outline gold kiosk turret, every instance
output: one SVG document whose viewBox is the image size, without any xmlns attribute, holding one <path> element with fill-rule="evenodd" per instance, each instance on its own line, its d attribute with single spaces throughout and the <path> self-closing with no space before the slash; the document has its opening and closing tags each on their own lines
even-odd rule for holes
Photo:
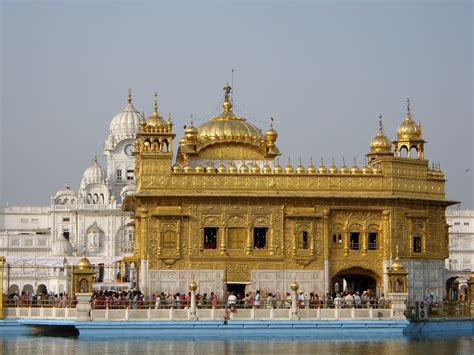
<svg viewBox="0 0 474 355">
<path fill-rule="evenodd" d="M 85 255 L 79 262 L 73 271 L 75 295 L 77 300 L 77 304 L 76 308 L 77 312 L 77 319 L 84 321 L 89 321 L 90 319 L 91 304 L 90 303 L 93 292 L 92 284 L 93 284 L 94 269 L 89 261 Z"/>
</svg>

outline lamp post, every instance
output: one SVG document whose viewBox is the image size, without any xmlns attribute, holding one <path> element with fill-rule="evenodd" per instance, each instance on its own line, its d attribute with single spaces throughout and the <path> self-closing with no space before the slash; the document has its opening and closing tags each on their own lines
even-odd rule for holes
<svg viewBox="0 0 474 355">
<path fill-rule="evenodd" d="M 299 287 L 298 283 L 294 280 L 290 287 L 291 287 L 291 296 L 292 300 L 291 309 L 291 319 L 298 319 L 297 297 L 297 291 Z"/>
<path fill-rule="evenodd" d="M 191 292 L 191 301 L 190 314 L 189 312 L 190 318 L 192 318 L 197 319 L 196 312 L 196 300 L 195 293 L 197 289 L 197 285 L 193 276 L 193 278 L 190 284 L 189 283 L 189 288 Z"/>
</svg>

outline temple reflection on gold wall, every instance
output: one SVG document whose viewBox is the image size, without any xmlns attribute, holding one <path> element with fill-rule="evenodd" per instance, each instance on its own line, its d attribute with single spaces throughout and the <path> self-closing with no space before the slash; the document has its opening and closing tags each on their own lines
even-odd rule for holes
<svg viewBox="0 0 474 355">
<path fill-rule="evenodd" d="M 135 234 L 135 261 L 139 268 L 139 286 L 148 293 L 186 291 L 190 280 L 195 277 L 200 293 L 223 293 L 229 285 L 240 285 L 246 290 L 267 290 L 281 295 L 290 290 L 291 281 L 297 280 L 303 292 L 326 293 L 344 287 L 348 289 L 375 288 L 379 294 L 388 290 L 387 270 L 395 256 L 395 250 L 398 245 L 400 260 L 408 272 L 408 286 L 410 298 L 421 298 L 432 292 L 443 297 L 444 260 L 448 254 L 448 236 L 444 209 L 454 202 L 445 199 L 445 180 L 439 166 L 430 165 L 424 158 L 424 143 L 421 126 L 414 122 L 408 101 L 406 117 L 397 131 L 397 139 L 392 142 L 386 137 L 381 120 L 377 135 L 372 140 L 365 165 L 336 167 L 333 160 L 328 168 L 322 160 L 317 167 L 312 162 L 306 168 L 300 161 L 294 168 L 290 162 L 281 166 L 277 157 L 281 154 L 276 144 L 278 136 L 272 122 L 265 133 L 244 118 L 236 116 L 232 110 L 231 89 L 227 84 L 224 88 L 223 113 L 195 128 L 191 118 L 173 158 L 173 122 L 160 117 L 156 101 L 153 114 L 146 120 L 142 119 L 135 146 L 136 169 L 136 193 L 126 197 L 124 208 L 134 212 Z"/>
</svg>

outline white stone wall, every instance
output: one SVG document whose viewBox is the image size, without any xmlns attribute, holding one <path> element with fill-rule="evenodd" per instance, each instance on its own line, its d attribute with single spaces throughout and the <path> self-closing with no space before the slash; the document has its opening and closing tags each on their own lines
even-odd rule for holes
<svg viewBox="0 0 474 355">
<path fill-rule="evenodd" d="M 221 297 L 223 293 L 223 286 L 224 274 L 223 270 L 151 270 L 149 273 L 149 294 L 156 294 L 162 292 L 170 292 L 174 293 L 177 292 L 184 293 L 189 291 L 189 284 L 194 276 L 198 288 L 197 292 L 201 294 L 207 293 L 209 296 L 212 291 Z"/>
<path fill-rule="evenodd" d="M 258 290 L 269 292 L 275 292 L 278 297 L 282 297 L 291 290 L 290 285 L 295 279 L 299 285 L 300 290 L 309 295 L 310 292 L 316 292 L 321 298 L 325 293 L 325 285 L 324 270 L 253 270 L 251 276 L 251 288 L 253 291 Z"/>
<path fill-rule="evenodd" d="M 445 295 L 444 275 L 445 271 L 444 266 L 444 260 L 404 260 L 403 263 L 408 273 L 408 278 L 409 300 L 421 300 L 426 298 L 431 293 L 433 293 L 437 299 L 441 300 Z"/>
</svg>

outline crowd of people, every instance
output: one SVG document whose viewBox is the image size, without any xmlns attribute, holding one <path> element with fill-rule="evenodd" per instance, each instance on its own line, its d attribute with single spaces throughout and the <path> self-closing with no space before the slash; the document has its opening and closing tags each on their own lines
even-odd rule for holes
<svg viewBox="0 0 474 355">
<path fill-rule="evenodd" d="M 77 302 L 74 296 L 70 298 L 68 293 L 64 292 L 58 293 L 51 292 L 43 294 L 44 293 L 29 293 L 24 291 L 20 294 L 17 292 L 8 295 L 4 294 L 3 299 L 5 306 L 16 307 L 39 307 L 43 306 L 60 307 L 65 307 L 75 305 Z"/>
<path fill-rule="evenodd" d="M 108 290 L 94 291 L 92 297 L 91 304 L 93 309 L 118 308 L 130 308 L 134 309 L 147 308 L 153 308 L 157 309 L 168 308 L 180 309 L 189 307 L 191 303 L 191 292 L 182 292 L 171 293 L 159 292 L 152 295 L 149 300 L 142 292 L 135 289 L 124 291 Z M 282 298 L 273 292 L 256 290 L 247 292 L 243 295 L 237 292 L 228 292 L 223 297 L 214 292 L 195 295 L 196 307 L 201 308 L 290 308 L 292 303 L 292 295 L 288 291 Z M 330 308 L 368 308 L 373 307 L 382 308 L 390 306 L 383 294 L 378 298 L 370 289 L 361 293 L 351 291 L 336 293 L 327 293 L 321 298 L 318 293 L 298 291 L 296 297 L 297 307 L 301 309 Z M 68 307 L 73 306 L 77 303 L 74 294 L 72 298 L 65 292 L 57 294 L 52 292 L 45 294 L 30 294 L 23 291 L 20 296 L 17 292 L 4 296 L 4 302 L 6 306 L 21 307 L 35 306 Z"/>
</svg>

